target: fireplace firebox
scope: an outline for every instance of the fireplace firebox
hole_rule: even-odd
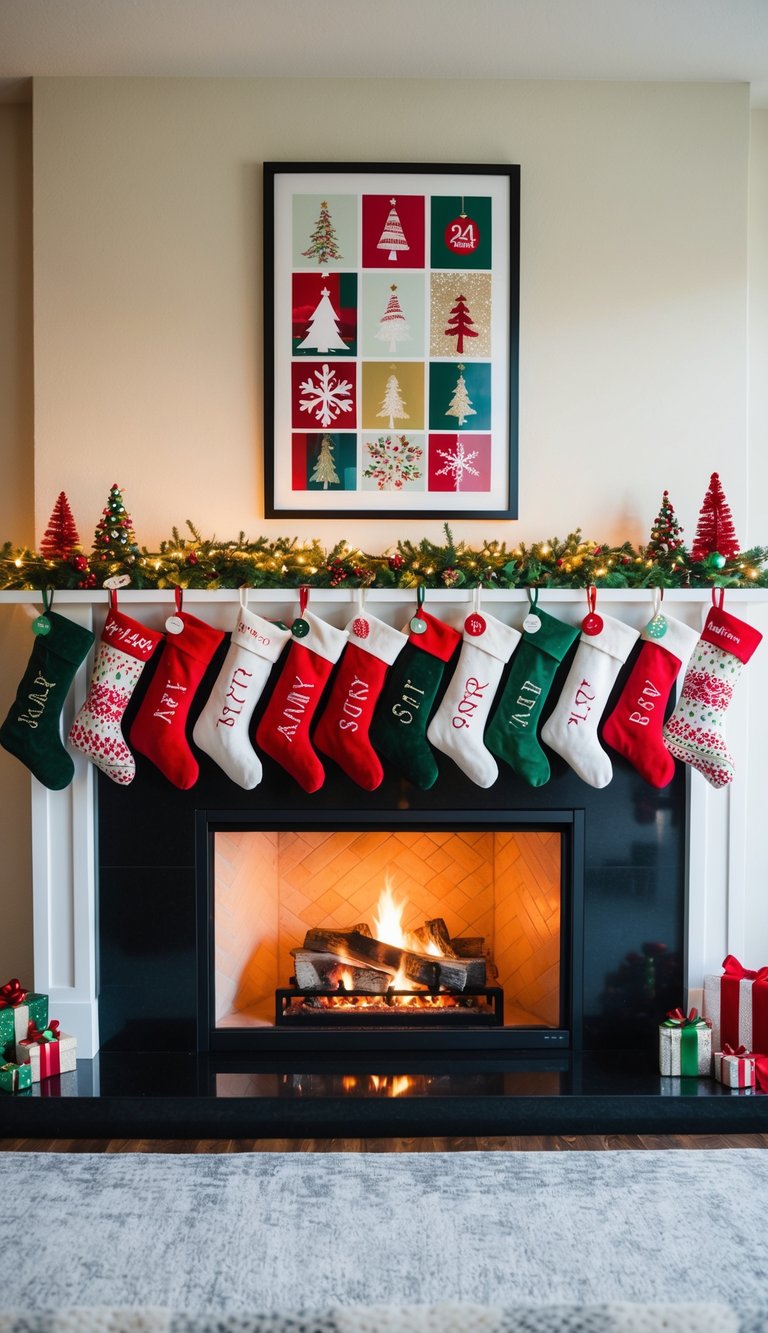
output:
[[[243,818],[243,811],[198,814],[198,860],[206,875],[200,926],[200,1032],[207,1032],[209,1049],[258,1051],[432,1049],[543,1050],[579,1048],[582,1038],[583,884],[583,811],[401,811],[373,819],[359,810],[335,811],[310,819],[287,811]]]

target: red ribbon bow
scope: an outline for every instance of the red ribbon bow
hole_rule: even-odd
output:
[[[687,1016],[683,1010],[679,1007],[666,1013],[666,1018],[682,1026],[694,1024],[700,1021],[697,1008],[692,1008]]]
[[[27,1042],[45,1043],[49,1041],[60,1041],[60,1023],[57,1019],[49,1022],[44,1030],[39,1030],[33,1020],[30,1020],[28,1025]]]
[[[725,1043],[721,1053],[724,1056],[734,1056],[739,1058],[748,1056],[751,1054],[743,1044],[734,1049],[729,1043]]]
[[[723,962],[724,976],[763,982],[768,981],[768,965],[756,970],[746,969],[734,955],[728,955]]]
[[[27,993],[21,985],[18,979],[14,978],[5,983],[0,989],[0,1008],[10,1007],[14,1007],[24,1002]]]

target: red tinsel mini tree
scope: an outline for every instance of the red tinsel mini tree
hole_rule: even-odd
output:
[[[717,554],[726,561],[739,555],[740,549],[730,509],[723,490],[718,473],[711,474],[709,487],[703,501],[691,553],[691,557],[694,562],[703,562],[710,556]]]
[[[40,544],[40,554],[47,559],[66,559],[81,542],[66,494],[62,491],[59,495],[49,520],[48,526]]]

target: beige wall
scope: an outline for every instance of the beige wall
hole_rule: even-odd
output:
[[[31,108],[27,106],[0,106],[0,466],[0,540],[21,544],[34,542],[33,490],[32,279],[32,209]],[[30,775],[0,748],[0,846],[3,858],[0,868],[0,984],[13,974],[32,982],[30,809],[29,804]],[[0,721],[4,716],[28,657],[32,640],[28,618],[20,607],[0,608],[0,668],[3,677],[0,692]]]
[[[458,536],[474,540],[563,534],[580,524],[593,536],[645,538],[666,485],[684,523],[693,524],[712,469],[719,468],[738,522],[744,522],[746,486],[746,237],[749,106],[746,86],[380,81],[42,79],[35,81],[35,159],[36,523],[41,530],[59,488],[66,488],[82,531],[90,535],[112,481],[121,483],[140,540],[153,544],[189,517],[210,534],[294,532],[381,549],[402,533],[403,523],[263,522],[261,489],[260,166],[263,160],[519,162],[522,168],[521,522],[453,524]],[[434,520],[411,529],[438,537],[441,523]]]
[[[666,486],[690,537],[711,470],[720,470],[741,536],[754,542],[768,537],[762,485],[766,466],[765,403],[751,383],[751,453],[748,444],[748,260],[750,123],[746,86],[372,81],[39,79],[34,88],[35,406],[35,517],[31,517],[32,462],[28,179],[23,172],[29,109],[0,107],[0,273],[21,271],[27,298],[0,310],[0,429],[6,486],[0,489],[0,539],[39,540],[58,491],[66,489],[86,544],[114,480],[123,486],[140,541],[153,545],[189,516],[207,532],[313,535],[330,544],[341,535],[374,551],[403,535],[403,524],[264,522],[261,490],[260,165],[263,160],[518,162],[522,165],[521,418],[521,517],[519,523],[453,523],[458,538],[561,536],[580,523],[590,537],[644,539]],[[0,932],[0,972],[25,971],[30,955],[27,775],[0,751],[0,836],[21,862],[4,866],[3,897],[14,905]],[[29,651],[24,613],[4,609],[0,617],[3,668],[0,711],[4,714]],[[755,249],[756,189],[768,189],[765,119],[752,117],[752,273],[765,316],[768,303]],[[408,536],[440,535],[436,521],[411,525]],[[754,853],[758,820],[746,830]]]

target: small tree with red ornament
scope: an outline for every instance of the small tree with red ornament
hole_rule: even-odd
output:
[[[93,545],[94,554],[101,560],[123,561],[138,554],[138,550],[130,516],[125,508],[122,494],[117,484],[113,484],[109,494],[107,504],[95,530]]]

